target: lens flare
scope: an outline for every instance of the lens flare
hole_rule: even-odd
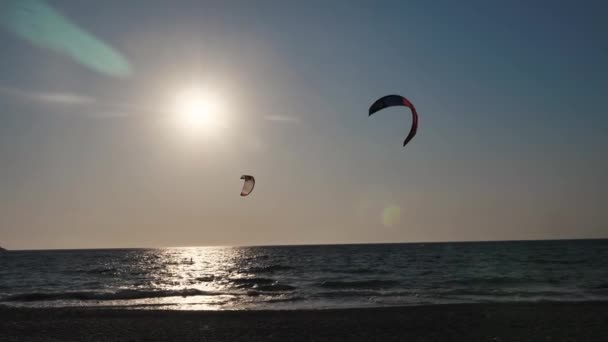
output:
[[[391,205],[383,209],[382,219],[383,223],[383,225],[387,227],[391,227],[399,224],[400,222],[400,207],[395,205]]]
[[[42,0],[6,0],[0,2],[0,24],[19,37],[26,40],[35,45],[49,49],[70,57],[74,60],[92,70],[116,77],[126,77],[131,75],[132,71],[128,60],[118,51],[78,26],[48,4]]]

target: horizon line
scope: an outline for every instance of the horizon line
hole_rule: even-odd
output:
[[[495,240],[464,240],[442,241],[420,241],[398,242],[364,242],[342,243],[313,243],[291,244],[264,244],[242,245],[211,245],[189,246],[174,246],[140,247],[103,247],[81,248],[59,248],[37,249],[8,249],[4,247],[5,252],[18,251],[22,252],[33,251],[75,251],[98,250],[134,250],[157,249],[200,248],[238,248],[261,247],[302,247],[325,246],[347,246],[370,245],[386,245],[409,244],[438,244],[461,243],[497,243],[520,242],[567,241],[607,240],[608,237],[602,237],[600,238],[564,238],[542,239],[517,239]]]

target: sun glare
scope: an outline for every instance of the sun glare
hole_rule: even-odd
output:
[[[194,88],[183,91],[176,96],[175,104],[178,124],[187,132],[199,134],[200,133],[217,133],[218,129],[224,126],[222,115],[224,114],[220,99],[217,96],[199,89]]]

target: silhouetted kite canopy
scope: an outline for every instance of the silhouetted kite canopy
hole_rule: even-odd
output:
[[[398,95],[387,95],[375,101],[369,109],[369,116],[385,108],[395,106],[403,106],[407,107],[411,110],[412,114],[412,124],[409,133],[404,141],[403,146],[405,146],[416,134],[418,126],[418,115],[416,110],[413,104],[409,100],[402,96]]]
[[[241,196],[247,196],[252,192],[255,185],[255,179],[253,176],[249,175],[242,175],[240,179],[243,179],[244,181],[243,187],[241,192]]]

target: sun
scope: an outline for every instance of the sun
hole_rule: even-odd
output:
[[[219,129],[225,126],[222,116],[224,114],[221,100],[217,95],[199,88],[192,88],[183,90],[176,95],[174,103],[177,123],[185,132],[197,134],[204,133],[217,133]]]

